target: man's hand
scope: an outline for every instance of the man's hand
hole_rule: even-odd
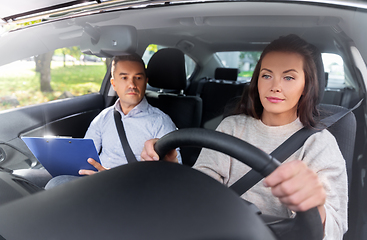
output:
[[[144,161],[157,161],[159,160],[159,156],[158,155],[155,151],[154,149],[154,145],[158,140],[158,138],[154,138],[156,139],[152,139],[148,140],[145,142],[143,150],[141,154],[141,160]],[[178,163],[177,155],[178,155],[176,150],[175,149],[171,151],[162,159],[165,160],[165,161]]]
[[[95,167],[98,171],[82,169],[77,172],[81,175],[92,175],[96,173],[102,171],[107,170],[109,169],[105,168],[99,163],[93,159],[92,158],[88,158],[88,163]]]
[[[278,167],[274,172],[264,179],[264,185],[271,188],[272,194],[278,198],[285,205],[292,211],[306,211],[314,207],[318,207],[323,224],[325,221],[325,213],[324,204],[326,200],[326,194],[322,184],[318,178],[317,174],[307,167],[304,162],[297,160],[295,161],[287,162]]]

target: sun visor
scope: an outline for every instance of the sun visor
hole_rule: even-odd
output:
[[[91,55],[95,55],[99,57],[112,57],[118,55],[122,55],[128,53],[132,53],[136,51],[137,45],[137,32],[135,27],[126,25],[121,26],[121,25],[110,26],[94,27],[90,25],[85,25],[83,28],[83,33],[81,37],[80,49],[83,53]]]

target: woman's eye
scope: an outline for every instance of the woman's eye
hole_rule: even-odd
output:
[[[271,78],[271,76],[266,74],[265,74],[261,76],[263,77],[261,78],[267,79]]]
[[[294,80],[294,77],[288,76],[286,76],[285,79],[289,81],[292,80]]]

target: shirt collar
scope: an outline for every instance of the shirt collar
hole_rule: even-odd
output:
[[[149,105],[148,102],[144,96],[143,98],[139,104],[137,105],[126,115],[123,112],[120,105],[120,98],[117,99],[114,105],[114,108],[118,111],[120,112],[123,117],[131,117],[139,113],[147,110]]]

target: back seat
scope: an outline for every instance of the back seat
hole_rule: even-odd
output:
[[[223,117],[223,113],[228,102],[237,97],[241,95],[245,86],[248,82],[241,81],[237,81],[238,69],[234,68],[217,68],[215,72],[215,79],[204,79],[198,84],[197,93],[201,98],[203,102],[203,106],[202,119],[200,126],[206,129],[216,129]]]
[[[203,108],[201,126],[206,129],[216,129],[223,117],[223,113],[227,104],[233,99],[239,96],[241,96],[244,88],[247,84],[246,82],[242,82],[221,80],[209,80],[203,87],[200,96],[203,102]]]
[[[329,104],[336,105],[344,107],[349,108],[353,106],[357,103],[359,99],[355,89],[343,85],[339,83],[334,84],[330,84],[328,85],[329,80],[328,77],[328,73],[325,73],[325,83],[326,81],[324,95],[322,100],[321,103],[325,104]]]

